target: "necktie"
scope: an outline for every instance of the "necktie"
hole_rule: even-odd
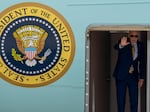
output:
[[[134,61],[135,52],[135,48],[133,44],[132,47],[132,57]],[[134,70],[133,64],[132,66],[131,64],[129,71],[130,74],[132,74]]]
[[[132,47],[132,56],[134,60],[135,51],[135,48],[133,44]]]

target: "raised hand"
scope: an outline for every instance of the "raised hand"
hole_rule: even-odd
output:
[[[127,37],[123,36],[121,39],[120,45],[122,46],[126,46],[127,45],[131,43],[127,41]]]

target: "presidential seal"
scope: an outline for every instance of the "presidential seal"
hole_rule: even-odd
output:
[[[64,18],[55,10],[47,6],[37,3],[33,3],[23,3],[15,5],[7,9],[0,14],[0,53],[0,77],[5,80],[13,84],[25,87],[37,87],[46,85],[51,83],[62,77],[66,72],[69,68],[73,60],[75,49],[74,35],[73,34],[71,28]]]

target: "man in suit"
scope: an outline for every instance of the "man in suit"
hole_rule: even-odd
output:
[[[114,72],[114,76],[116,80],[117,99],[118,108],[118,112],[125,112],[125,104],[126,88],[128,87],[130,99],[130,108],[131,112],[137,112],[138,104],[138,89],[143,86],[145,70],[144,57],[144,47],[142,43],[138,40],[140,36],[140,32],[138,31],[131,31],[128,33],[128,37],[124,36],[120,39],[120,41],[115,45],[115,49],[118,50],[118,58],[116,66]]]

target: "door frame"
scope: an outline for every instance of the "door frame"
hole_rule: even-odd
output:
[[[90,90],[89,85],[90,87],[90,35],[89,35],[91,31],[127,31],[131,30],[142,31],[147,31],[147,66],[146,70],[147,68],[146,74],[147,77],[146,82],[146,112],[150,112],[150,105],[149,107],[150,101],[150,76],[148,75],[147,74],[150,74],[150,69],[147,69],[150,68],[150,25],[89,25],[86,30],[86,36],[85,34],[86,38],[85,51],[85,106],[84,108],[85,112],[89,112],[89,106]],[[95,101],[92,101],[92,112],[95,112]],[[94,86],[92,91],[93,93],[94,91]],[[94,95],[93,97],[95,97]]]

